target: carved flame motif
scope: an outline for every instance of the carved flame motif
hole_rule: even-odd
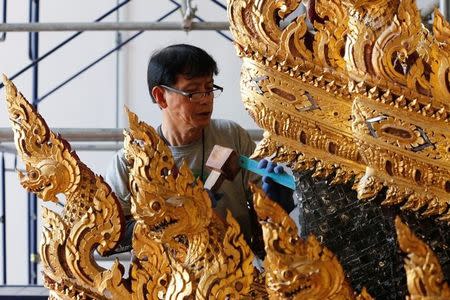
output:
[[[350,87],[353,100],[352,112],[353,116],[352,128],[360,153],[367,165],[375,185],[366,185],[368,181],[359,183],[358,190],[359,195],[373,196],[383,185],[388,187],[385,204],[403,204],[402,208],[416,211],[423,208],[424,216],[436,216],[445,221],[450,222],[449,202],[450,198],[450,162],[448,137],[449,127],[447,112],[450,82],[448,75],[450,71],[448,60],[450,48],[437,40],[445,35],[447,24],[436,14],[435,29],[437,33],[436,39],[422,26],[419,12],[414,2],[410,0],[401,0],[384,6],[361,1],[358,7],[350,6],[351,11],[350,15],[349,32],[355,37],[347,40],[346,60],[350,78],[361,82]],[[365,46],[356,41],[357,37],[371,37],[364,40]],[[376,28],[366,24],[379,24]]]
[[[397,233],[397,237],[400,247],[407,255],[405,262],[405,268],[407,279],[407,284],[410,295],[410,299],[433,299],[437,300],[450,299],[450,287],[445,281],[438,259],[428,245],[415,236],[413,232],[397,216],[395,223]]]
[[[241,92],[244,104],[255,122],[265,130],[264,138],[253,156],[260,157],[275,155],[275,160],[286,162],[295,170],[314,170],[314,177],[328,177],[334,184],[352,181],[360,199],[371,199],[386,186],[387,190],[385,205],[401,204],[403,209],[416,211],[422,209],[424,216],[435,216],[445,221],[450,222],[450,156],[449,133],[450,66],[449,25],[436,11],[435,16],[434,35],[422,26],[420,15],[414,0],[378,1],[359,0],[305,1],[307,13],[299,16],[286,26],[281,22],[300,5],[302,1],[230,0],[228,14],[238,54],[243,58],[241,77]]]

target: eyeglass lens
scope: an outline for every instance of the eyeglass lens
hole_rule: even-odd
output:
[[[220,95],[222,91],[219,89],[214,89],[214,90],[207,92],[203,92],[193,93],[190,98],[192,102],[193,101],[199,101],[203,99],[204,98],[214,96],[212,97],[216,98]]]

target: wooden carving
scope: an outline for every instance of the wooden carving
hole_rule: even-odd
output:
[[[146,295],[145,290],[162,291],[175,299],[191,296],[196,299],[224,299],[228,297],[237,299],[249,293],[253,278],[253,256],[241,233],[238,224],[229,213],[225,223],[213,212],[210,199],[200,180],[196,180],[188,167],[184,163],[178,171],[169,149],[157,134],[155,130],[143,122],[139,122],[136,115],[128,111],[130,130],[125,133],[125,156],[130,162],[130,183],[132,198],[132,213],[137,222],[133,240],[133,248],[136,255],[137,263],[133,265],[137,277],[131,279],[139,285],[133,287],[133,293],[152,299],[151,294]],[[146,288],[141,288],[141,282],[146,282]],[[157,256],[155,260],[147,260],[152,256]]]
[[[201,182],[196,180],[185,164],[177,171],[171,152],[152,127],[138,121],[137,116],[129,111],[130,130],[125,133],[125,153],[130,165],[130,182],[132,197],[132,213],[137,221],[133,238],[134,259],[131,265],[129,278],[124,278],[124,268],[117,260],[109,270],[98,266],[92,256],[94,249],[104,256],[114,248],[121,236],[124,223],[120,205],[107,184],[80,161],[67,142],[50,131],[44,120],[17,90],[11,81],[4,77],[9,114],[17,148],[26,166],[26,174],[19,174],[23,186],[45,200],[57,201],[57,194],[65,195],[66,202],[62,216],[44,207],[43,212],[44,224],[41,248],[45,285],[51,290],[50,299],[61,299],[239,299],[259,291],[258,284],[253,285],[253,278],[256,272],[252,264],[253,256],[240,231],[239,225],[229,213],[224,222],[212,211],[210,199]]]
[[[228,13],[238,53],[243,59],[241,86],[244,104],[259,126],[265,129],[264,138],[255,152],[256,157],[274,155],[275,160],[287,162],[294,170],[314,170],[314,177],[327,178],[334,184],[353,182],[360,199],[371,199],[381,191],[387,192],[383,204],[396,205],[450,222],[450,161],[448,100],[450,95],[449,25],[436,11],[433,33],[428,32],[420,23],[420,16],[413,0],[315,0],[305,1],[307,12],[285,26],[281,22],[297,9],[302,1],[230,0]],[[373,299],[364,289],[357,295],[352,288],[337,257],[313,236],[303,240],[297,236],[297,228],[283,209],[254,186],[254,205],[262,226],[266,251],[265,272],[260,273],[251,265],[254,257],[242,236],[238,224],[230,214],[222,221],[213,211],[210,200],[200,181],[196,181],[186,164],[177,169],[169,149],[150,126],[140,121],[134,113],[127,111],[130,125],[125,132],[124,150],[129,167],[132,214],[136,221],[133,236],[133,257],[128,278],[124,277],[124,267],[116,260],[109,270],[99,267],[93,258],[93,250],[105,256],[116,246],[122,235],[124,221],[118,201],[105,182],[81,162],[65,140],[50,131],[44,120],[17,90],[11,81],[4,77],[9,115],[17,149],[26,167],[26,172],[19,174],[23,186],[45,201],[58,201],[58,195],[66,198],[62,214],[43,208],[44,225],[41,248],[45,285],[51,290],[50,299]],[[398,219],[396,225],[401,249],[408,255],[405,265],[411,299],[447,299],[450,294],[437,259],[429,247],[415,237]]]
[[[431,248],[413,234],[406,224],[404,224],[397,216],[395,223],[398,241],[402,250],[407,256],[405,260],[405,268],[407,279],[407,285],[411,300],[416,299],[433,299],[437,300],[450,299],[450,287],[445,281],[439,262]]]
[[[114,248],[121,237],[124,221],[118,200],[109,187],[100,176],[95,175],[90,169],[81,162],[65,140],[51,132],[44,120],[17,90],[13,83],[3,76],[3,80],[6,90],[6,97],[11,126],[13,128],[16,147],[26,168],[26,173],[19,173],[20,180],[23,187],[45,201],[57,201],[57,195],[62,194],[65,198],[65,206],[62,216],[44,207],[43,214],[44,224],[42,241],[40,249],[47,285],[53,290],[62,295],[68,294],[73,295],[78,291],[91,296],[98,295],[96,289],[96,278],[106,271],[95,263],[92,256],[94,249],[104,256]]]
[[[311,236],[305,241],[301,240],[297,233],[298,229],[293,221],[281,206],[271,200],[258,188],[252,186],[254,197],[254,206],[262,225],[265,248],[267,254],[264,264],[266,272],[265,280],[270,299],[372,299],[365,291],[357,298],[347,281],[343,270],[336,256],[325,247],[321,245],[315,237]]]
[[[61,215],[49,209],[43,208],[44,224],[41,251],[45,284],[50,290],[50,299],[266,299],[300,298],[305,295],[312,299],[355,298],[336,257],[313,237],[304,242],[297,237],[295,225],[283,210],[254,187],[256,208],[263,225],[267,253],[266,272],[260,273],[252,266],[253,256],[240,231],[239,225],[229,213],[224,222],[213,212],[209,197],[200,181],[196,180],[185,163],[178,170],[169,149],[150,126],[138,120],[135,114],[128,111],[130,127],[125,133],[125,155],[130,165],[130,184],[132,196],[132,213],[137,222],[133,234],[133,257],[128,278],[124,278],[124,267],[116,260],[109,270],[98,266],[92,256],[94,249],[103,255],[115,247],[123,229],[121,209],[117,199],[100,177],[95,175],[82,163],[64,140],[51,132],[43,119],[16,89],[12,82],[4,77],[9,112],[18,151],[26,164],[27,174],[20,174],[24,188],[34,192],[45,200],[55,200],[60,193],[66,197],[65,208]],[[364,290],[359,299],[371,299]]]
[[[402,205],[403,209],[415,211],[420,210],[424,216],[434,216],[446,222],[450,222],[450,161],[449,126],[450,68],[449,25],[436,10],[433,35],[421,23],[420,14],[413,0],[380,1],[332,0],[304,1],[307,13],[299,16],[286,26],[281,25],[285,18],[299,7],[302,1],[230,0],[229,5],[229,17],[238,55],[243,58],[241,77],[241,92],[244,104],[257,124],[265,130],[264,139],[259,145],[255,155],[261,157],[274,155],[277,160],[286,162],[295,170],[315,170],[314,176],[331,179],[334,184],[352,181],[360,199],[371,199],[385,187],[387,191],[385,205]]]
[[[60,193],[66,197],[66,204],[61,215],[48,209],[43,210],[44,227],[42,232],[41,249],[45,285],[50,289],[50,299],[312,299],[373,299],[364,289],[358,297],[353,291],[336,256],[311,236],[305,241],[298,238],[295,224],[280,206],[265,196],[260,189],[253,186],[255,209],[262,225],[266,253],[265,272],[259,273],[252,265],[253,255],[241,234],[239,226],[229,213],[225,221],[219,219],[212,209],[210,200],[201,182],[196,180],[185,164],[177,170],[169,149],[150,126],[138,120],[136,115],[128,111],[130,127],[125,133],[125,154],[130,166],[130,180],[133,216],[137,221],[133,237],[134,256],[129,277],[124,279],[124,267],[116,260],[109,270],[98,266],[92,256],[94,250],[104,255],[114,248],[121,235],[123,224],[120,205],[108,186],[82,163],[64,140],[50,131],[44,120],[17,90],[13,83],[4,77],[8,109],[18,151],[26,166],[26,174],[19,173],[23,187],[45,200],[55,201]],[[439,263],[428,246],[413,236],[407,227],[397,220],[397,227],[401,248],[409,255],[405,265],[411,297],[441,297],[435,299],[447,299],[450,294],[448,285],[444,282]]]

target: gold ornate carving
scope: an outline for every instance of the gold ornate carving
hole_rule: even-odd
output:
[[[4,77],[9,112],[18,151],[26,166],[27,174],[20,174],[22,186],[46,200],[57,201],[58,194],[64,194],[66,201],[62,216],[44,207],[43,212],[44,225],[41,248],[45,285],[51,290],[49,299],[305,299],[373,299],[364,288],[358,296],[353,292],[335,255],[311,236],[305,241],[299,238],[295,224],[279,205],[263,195],[261,190],[252,185],[255,209],[262,225],[266,252],[265,273],[259,273],[252,265],[253,256],[241,234],[239,226],[230,214],[222,221],[212,210],[210,200],[200,181],[196,181],[185,163],[178,170],[169,149],[150,126],[140,121],[134,113],[128,111],[130,127],[125,133],[125,156],[129,164],[132,212],[136,222],[133,235],[133,257],[128,278],[124,278],[124,267],[116,260],[109,270],[99,267],[91,256],[94,249],[104,256],[115,247],[122,234],[123,219],[118,201],[105,182],[80,161],[67,142],[50,131],[44,120],[17,90],[13,83]],[[247,71],[247,83],[252,95],[271,94],[273,99],[258,98],[253,104],[253,114],[261,114],[261,123],[274,131],[266,133],[256,152],[261,155],[276,153],[277,159],[290,161],[297,170],[315,168],[314,176],[333,177],[333,182],[348,182],[355,177],[361,198],[372,197],[382,186],[375,164],[363,164],[364,159],[375,163],[381,159],[373,148],[367,147],[365,156],[359,155],[365,144],[347,132],[356,132],[364,114],[377,113],[378,105],[367,109],[363,101],[355,100],[351,109],[349,102],[350,96],[343,87],[303,72],[295,83],[290,83],[288,74],[277,76],[273,68],[267,70],[250,61]],[[399,242],[409,258],[406,262],[408,286],[412,299],[434,297],[448,298],[450,293],[437,260],[429,248],[415,237],[397,220]],[[418,140],[422,131],[412,124],[386,115],[372,129],[379,133],[382,143],[408,151],[413,147],[421,147],[425,140]],[[408,198],[406,208],[417,209],[427,205],[427,214],[444,214],[445,206],[435,198],[423,198],[412,188],[393,183],[386,194],[389,204],[399,203],[398,193]],[[352,124],[346,122],[340,113],[352,109],[359,112]],[[331,129],[323,119],[333,116],[340,121]],[[338,99],[345,108],[342,112],[333,108],[332,101]],[[428,149],[428,157],[434,155],[439,159],[437,149]],[[259,76],[264,83],[260,85],[251,76]],[[303,145],[300,151],[294,143],[294,139]],[[392,173],[398,172],[399,168],[393,164]],[[368,133],[361,124],[361,135]],[[299,113],[290,118],[292,109]],[[322,94],[323,89],[335,95]],[[286,11],[279,2],[279,11]],[[328,107],[323,112],[317,106]],[[404,160],[406,170],[409,162]],[[289,122],[280,122],[285,117]]]
[[[44,228],[41,249],[42,260],[44,264],[44,271],[49,283],[55,284],[55,290],[61,285],[72,289],[74,293],[81,290],[91,294],[95,294],[95,278],[105,271],[91,259],[92,253],[95,250],[104,255],[114,248],[122,233],[123,218],[118,201],[101,177],[97,176],[81,162],[65,140],[51,132],[43,119],[17,90],[13,83],[3,76],[3,80],[6,90],[6,97],[11,126],[13,128],[16,147],[26,167],[26,174],[19,173],[21,183],[25,189],[35,193],[45,201],[57,201],[57,194],[63,194],[66,200],[62,217],[48,209],[43,210]]]
[[[299,5],[300,1],[233,0],[229,2],[229,17],[238,55],[243,58],[241,77],[241,91],[243,102],[255,122],[266,131],[263,139],[254,156],[275,156],[275,160],[287,162],[294,170],[315,170],[314,176],[328,177],[335,183],[352,181],[360,199],[373,199],[385,186],[388,190],[384,205],[401,204],[403,209],[418,211],[422,207],[424,216],[435,216],[446,222],[450,222],[450,146],[448,142],[449,122],[450,118],[448,101],[450,97],[449,26],[439,13],[435,12],[434,35],[422,26],[419,12],[413,0],[379,1],[357,0],[305,1],[308,16],[300,15],[285,27],[281,26],[282,20]]]
[[[435,34],[437,40],[442,43],[449,43],[450,35],[450,24],[448,23],[440,12],[438,8],[435,8],[434,13],[433,33]]]
[[[132,212],[138,226],[134,233],[134,248],[140,249],[136,257],[141,266],[149,265],[150,269],[146,270],[153,278],[157,290],[162,289],[161,282],[170,278],[166,292],[171,295],[182,294],[186,296],[194,296],[198,299],[206,299],[209,295],[217,299],[229,297],[235,298],[248,293],[253,279],[252,255],[240,232],[239,226],[229,213],[225,225],[213,211],[209,197],[200,181],[195,179],[185,163],[177,170],[169,149],[152,128],[145,123],[139,122],[136,115],[128,111],[130,131],[125,134],[125,156],[130,162],[130,183],[132,198]],[[160,265],[149,264],[148,255],[164,254],[163,266],[159,255],[155,262]],[[143,238],[153,240],[154,247],[148,250],[149,243],[135,243]],[[152,273],[155,269],[159,271],[156,274]]]
[[[114,248],[122,233],[123,219],[118,201],[101,177],[95,175],[82,163],[64,140],[51,132],[43,119],[18,91],[11,81],[4,77],[7,95],[8,108],[18,150],[26,166],[27,174],[20,174],[22,186],[47,200],[56,201],[58,194],[64,194],[66,201],[62,216],[44,207],[43,211],[44,225],[41,249],[46,285],[51,291],[50,299],[90,298],[99,299],[236,299],[254,296],[264,296],[258,282],[253,280],[256,273],[252,264],[253,256],[240,231],[239,225],[229,213],[224,221],[213,212],[209,197],[200,181],[196,181],[185,163],[178,171],[169,149],[150,126],[137,120],[137,116],[129,111],[130,130],[125,133],[125,154],[130,164],[130,184],[132,196],[132,213],[137,222],[134,230],[133,241],[134,258],[131,264],[129,278],[124,278],[124,267],[116,260],[110,269],[104,269],[98,266],[92,256],[94,249],[103,255]]]
[[[410,299],[433,299],[437,300],[450,299],[450,286],[445,282],[443,273],[441,267],[437,258],[429,246],[413,234],[406,224],[402,223],[399,217],[396,217],[395,223],[399,245],[402,250],[408,256],[405,260],[405,268],[407,279],[407,284],[410,295]]]
[[[262,225],[266,256],[264,264],[266,272],[266,285],[270,299],[356,299],[355,295],[345,277],[342,267],[333,253],[319,243],[315,237],[311,235],[305,242],[298,237],[296,224],[280,206],[271,200],[259,189],[252,185],[252,190],[254,194],[254,206]],[[365,291],[357,299],[373,299]]]

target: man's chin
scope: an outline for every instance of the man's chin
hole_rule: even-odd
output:
[[[200,117],[195,120],[199,127],[201,126],[205,126],[209,125],[209,124],[211,121],[211,117],[209,114],[208,116],[204,116]]]

